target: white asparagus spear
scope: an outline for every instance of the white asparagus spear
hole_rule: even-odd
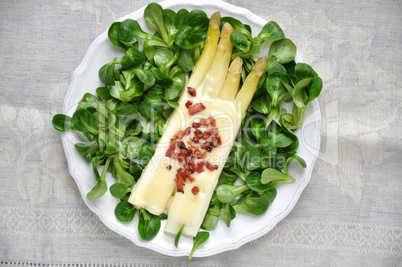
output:
[[[185,105],[188,96],[187,92],[184,92],[179,100],[179,107],[172,113],[167,122],[163,134],[156,147],[154,155],[143,171],[140,178],[134,187],[128,201],[138,208],[143,208],[156,215],[163,213],[167,204],[175,190],[176,184],[174,180],[175,176],[174,174],[178,168],[178,163],[165,156],[166,150],[170,140],[180,129],[184,129],[188,117],[183,111],[187,111]],[[206,43],[203,51],[195,66],[192,74],[188,81],[187,86],[196,88],[200,86],[215,56],[220,33],[220,12],[215,12],[211,17],[207,34]],[[166,167],[172,165],[171,171],[168,171]]]
[[[241,104],[241,113],[244,117],[244,115],[253,97],[255,92],[256,92],[259,81],[265,70],[265,68],[267,64],[267,57],[262,57],[254,64],[253,69],[249,74],[243,84],[242,87],[236,97],[236,100],[240,102]]]
[[[221,20],[220,11],[214,13],[211,17],[208,30],[206,39],[206,43],[202,52],[194,67],[192,74],[189,79],[187,83],[188,87],[198,88],[202,83],[207,72],[215,56],[217,49],[216,45],[218,42],[220,34],[220,24]]]
[[[241,77],[242,65],[243,61],[240,57],[236,57],[230,65],[227,76],[220,92],[218,96],[220,98],[224,100],[234,100],[237,93],[238,92],[232,88],[238,88],[240,81]]]

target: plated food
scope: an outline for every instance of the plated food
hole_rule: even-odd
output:
[[[308,180],[315,159],[307,154],[307,159],[303,157],[297,131],[322,88],[322,81],[310,65],[297,62],[296,45],[286,37],[278,24],[272,21],[265,23],[257,35],[253,35],[251,26],[232,16],[221,16],[221,10],[215,10],[209,15],[201,9],[187,9],[173,2],[163,7],[155,2],[144,8],[142,18],[125,18],[111,25],[107,33],[108,39],[95,44],[90,58],[97,58],[99,82],[95,91],[84,91],[78,82],[87,72],[79,69],[80,75],[73,83],[67,98],[69,108],[74,94],[79,105],[68,114],[55,114],[53,124],[58,131],[78,131],[84,142],[70,142],[65,134],[63,140],[71,172],[88,204],[108,226],[139,244],[170,255],[208,255],[232,248],[271,229],[278,220],[289,212]],[[235,220],[257,223],[257,228],[240,231]],[[105,64],[98,56],[113,55]],[[307,171],[295,168],[292,162],[296,162]],[[319,145],[319,138],[315,137],[313,147]],[[278,199],[287,201],[274,207]],[[87,168],[92,169],[92,182]],[[105,45],[106,40],[116,48]],[[213,237],[215,233],[220,237],[219,241]],[[264,45],[269,50],[263,55]],[[277,186],[284,183],[293,187]],[[89,75],[93,78],[93,66]],[[317,131],[318,123],[312,130]]]

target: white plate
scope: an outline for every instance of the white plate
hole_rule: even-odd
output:
[[[255,216],[239,213],[228,229],[224,223],[220,221],[216,228],[212,230],[209,240],[199,247],[193,257],[203,257],[238,248],[242,245],[266,234],[292,210],[310,179],[314,164],[319,153],[320,141],[320,122],[321,118],[318,103],[315,99],[311,104],[305,118],[304,126],[296,132],[300,142],[298,153],[307,163],[307,168],[303,169],[296,164],[291,166],[291,172],[296,179],[295,183],[278,186],[276,198],[266,213],[260,216]],[[62,135],[62,139],[68,163],[70,173],[78,185],[81,194],[88,207],[96,213],[104,224],[114,231],[129,239],[139,246],[145,247],[164,254],[174,256],[187,256],[192,249],[192,238],[181,237],[178,249],[174,247],[174,237],[167,235],[163,232],[164,222],[158,235],[152,241],[143,241],[140,237],[137,230],[138,216],[130,223],[121,223],[115,218],[114,209],[119,201],[112,197],[108,191],[101,199],[93,200],[88,200],[85,195],[92,189],[96,182],[91,167],[75,149],[74,143],[79,142],[81,137],[75,133],[69,132]],[[102,85],[98,77],[99,68],[116,57],[120,58],[123,54],[121,49],[114,47],[108,39],[107,30],[92,43],[79,67],[74,72],[72,82],[64,102],[63,112],[71,116],[75,109],[77,104],[86,92],[95,93],[96,88]],[[251,26],[254,37],[267,22],[267,21],[244,9],[219,1],[205,1],[171,0],[160,3],[162,7],[172,9],[176,11],[182,8],[190,10],[197,9],[202,9],[209,15],[219,10],[222,16],[232,16]],[[143,29],[147,29],[143,16],[145,6],[139,10],[119,20],[130,18],[138,21]],[[108,185],[112,185],[113,179],[109,174],[107,178]],[[295,61],[302,61],[298,55]]]

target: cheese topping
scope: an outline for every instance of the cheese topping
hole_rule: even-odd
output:
[[[215,148],[205,156],[204,160],[211,164],[219,166],[216,171],[211,171],[205,167],[203,173],[193,173],[194,182],[187,186],[187,180],[184,187],[184,194],[188,189],[192,195],[194,195],[191,191],[194,186],[199,187],[199,192],[196,196],[201,197],[204,191],[207,179],[214,179],[215,176],[219,177],[221,171],[226,162],[222,155],[228,155],[235,139],[233,135],[237,132],[241,121],[239,112],[233,101],[226,101],[219,99],[213,99],[207,96],[197,96],[197,102],[204,105],[205,109],[191,116],[184,103],[195,100],[189,93],[183,93],[180,103],[180,107],[176,108],[170,117],[168,121],[163,135],[157,144],[154,156],[145,168],[140,178],[132,191],[129,202],[138,207],[144,208],[153,214],[160,215],[164,210],[171,196],[175,193],[177,186],[175,180],[177,171],[183,166],[177,159],[167,157],[166,153],[169,149],[170,144],[173,137],[182,131],[203,119],[212,116],[216,122],[216,127],[219,131],[221,145]],[[182,140],[188,148],[189,146],[190,137],[194,137],[194,135],[185,135]],[[152,179],[155,175],[156,179]],[[212,186],[215,187],[216,183]]]

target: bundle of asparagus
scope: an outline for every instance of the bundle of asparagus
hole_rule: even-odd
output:
[[[233,47],[230,41],[230,35],[233,29],[229,23],[225,23],[220,32],[221,14],[217,12],[211,16],[205,47],[195,67],[179,100],[179,105],[171,115],[165,126],[164,132],[158,143],[153,157],[142,173],[129,198],[129,202],[139,208],[143,208],[156,215],[161,215],[167,208],[168,216],[164,231],[176,235],[183,226],[182,233],[191,236],[196,236],[207,210],[220,175],[235,140],[245,113],[256,90],[259,81],[266,67],[267,58],[263,57],[258,60],[239,91],[240,77],[242,66],[242,60],[238,57],[230,63]]]

